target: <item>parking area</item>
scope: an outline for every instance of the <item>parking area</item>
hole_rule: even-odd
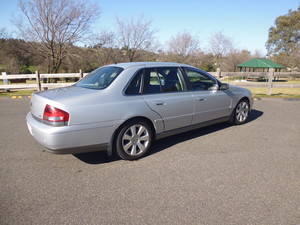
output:
[[[287,101],[279,99],[266,99],[255,101],[249,123],[241,126],[232,126],[225,124],[220,124],[159,140],[147,156],[137,161],[125,161],[108,157],[104,152],[75,155],[55,155],[44,152],[35,142],[27,131],[25,116],[29,109],[30,99],[26,98],[18,99],[0,98],[0,224],[162,224],[300,224],[300,101]]]

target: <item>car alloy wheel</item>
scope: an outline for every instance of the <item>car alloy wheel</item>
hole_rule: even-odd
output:
[[[149,125],[146,123],[142,121],[131,121],[123,126],[118,134],[117,139],[116,147],[118,155],[123,159],[132,160],[138,159],[142,157],[148,150],[150,147],[152,140],[152,131]]]
[[[244,100],[243,100],[239,102],[235,109],[235,124],[241,124],[245,123],[248,118],[249,112],[249,105],[248,101]]]

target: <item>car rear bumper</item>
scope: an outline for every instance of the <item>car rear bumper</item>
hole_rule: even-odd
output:
[[[95,151],[100,151],[107,150],[110,140],[116,127],[112,125],[110,126],[106,124],[102,126],[95,126],[95,124],[85,125],[69,126],[53,127],[42,123],[33,118],[32,114],[29,112],[26,117],[28,129],[33,138],[49,152],[59,154],[71,154],[88,152]]]
[[[97,145],[87,146],[74,147],[70,148],[56,149],[50,149],[44,146],[42,146],[45,151],[54,154],[77,154],[90,152],[103,151],[107,151],[108,147],[108,144],[101,144]]]

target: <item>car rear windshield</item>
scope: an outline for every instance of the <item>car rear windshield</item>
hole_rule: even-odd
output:
[[[110,85],[115,79],[124,69],[119,67],[109,66],[107,67],[101,67],[93,71],[86,76],[81,80],[75,84],[76,85],[74,86],[100,90],[104,89]]]

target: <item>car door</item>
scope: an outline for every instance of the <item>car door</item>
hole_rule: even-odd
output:
[[[160,115],[163,120],[164,124],[164,131],[167,131],[190,125],[192,120],[192,115],[194,111],[194,101],[192,93],[187,91],[187,87],[184,80],[182,73],[180,69],[176,67],[160,67],[158,68],[146,68],[144,74],[143,96],[145,101],[149,107]]]
[[[195,124],[204,122],[224,117],[229,116],[231,112],[232,99],[229,92],[225,90],[219,90],[217,80],[208,74],[203,71],[192,68],[185,67],[184,70],[190,84],[192,90],[194,101],[195,106],[195,110],[193,114],[192,124]]]

